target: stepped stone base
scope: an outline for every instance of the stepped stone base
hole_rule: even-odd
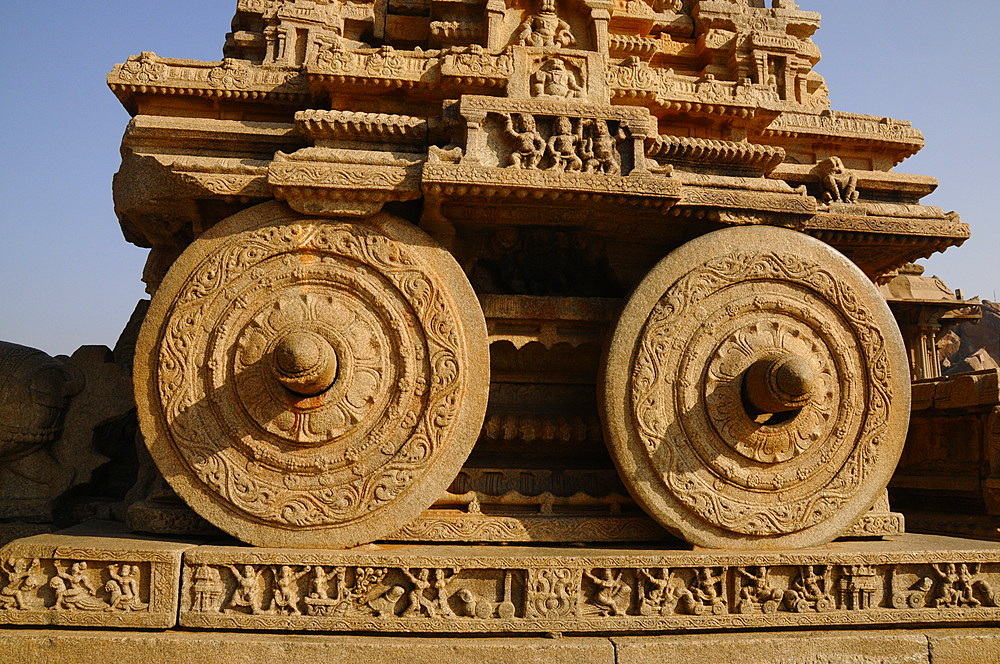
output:
[[[18,629],[0,630],[0,664],[147,664],[169,658],[172,664],[211,664],[218,662],[294,661],[298,664],[326,664],[331,661],[363,662],[367,664],[423,664],[436,661],[460,664],[654,664],[666,662],[697,662],[701,664],[730,664],[735,661],[759,664],[974,664],[1000,661],[1000,629],[978,627],[958,630],[903,630],[835,632],[783,632],[625,637],[527,638],[438,638],[248,634],[183,632],[140,632]]]
[[[341,551],[254,548],[218,540],[212,543],[160,540],[80,527],[74,531],[23,538],[0,549],[4,577],[0,595],[0,624],[153,628],[390,634],[544,635],[548,634],[611,635],[744,629],[979,625],[1000,621],[1000,544],[926,535],[904,535],[880,541],[842,541],[814,549],[768,552],[609,548],[382,544]]]

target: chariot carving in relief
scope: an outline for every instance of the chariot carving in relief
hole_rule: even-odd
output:
[[[483,541],[649,541],[676,537],[707,548],[780,549],[820,545],[844,534],[879,535],[864,524],[871,510],[887,512],[883,494],[901,452],[909,414],[910,370],[899,330],[875,282],[909,261],[965,241],[969,229],[953,215],[919,203],[934,183],[891,171],[923,143],[907,122],[830,111],[811,39],[820,17],[786,2],[543,0],[489,0],[485,3],[391,2],[241,2],[223,62],[202,63],[143,54],[112,71],[109,83],[135,117],[125,138],[115,203],[128,239],[152,249],[145,277],[154,296],[138,342],[135,382],[142,431],[151,455],[173,490],[205,520],[253,545],[340,548],[378,540]]]

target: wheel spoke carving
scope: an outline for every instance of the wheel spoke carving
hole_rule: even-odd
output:
[[[278,204],[267,204],[227,219],[200,239],[180,258],[157,293],[139,340],[137,382],[143,431],[152,454],[172,487],[207,520],[254,545],[348,546],[387,535],[405,525],[447,488],[471,449],[483,420],[488,383],[485,323],[470,285],[453,259],[413,226],[385,214],[352,224],[297,216]]]
[[[846,258],[814,239],[785,229],[748,227],[714,232],[675,251],[651,271],[627,304],[610,345],[602,384],[606,437],[621,474],[638,501],[665,527],[699,545],[722,547],[810,546],[834,539],[868,508],[888,481],[901,452],[909,406],[909,378],[901,339],[890,312],[874,287]]]

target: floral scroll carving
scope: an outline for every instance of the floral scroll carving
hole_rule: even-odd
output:
[[[801,238],[783,230],[747,228],[721,232],[740,234],[754,246],[735,250],[736,242],[717,254],[710,238],[697,254],[667,259],[679,267],[666,278],[669,288],[654,300],[654,285],[636,290],[644,299],[642,313],[626,311],[621,318],[636,317],[632,329],[639,333],[632,344],[618,333],[612,342],[627,345],[620,358],[630,364],[624,394],[616,397],[614,379],[607,385],[606,403],[626,403],[624,443],[614,413],[606,413],[612,424],[612,444],[622,463],[635,464],[670,498],[646,497],[645,507],[667,527],[681,530],[685,537],[721,544],[727,537],[774,542],[811,531],[820,539],[831,539],[849,525],[843,514],[866,509],[886,483],[901,450],[903,428],[894,401],[907,398],[901,340],[886,336],[892,328],[880,319],[887,316],[869,283],[826,248],[808,239],[799,253],[771,248]],[[760,365],[783,376],[802,393],[784,406],[759,397],[750,387]],[[610,360],[606,380],[619,368]],[[837,531],[826,527],[835,518]]]
[[[398,528],[410,519],[381,521],[380,513],[401,501],[428,476],[445,486],[452,464],[456,473],[468,449],[452,450],[454,436],[467,425],[470,391],[481,389],[482,378],[470,376],[468,342],[480,329],[457,310],[451,283],[414,250],[397,240],[396,222],[384,216],[367,225],[294,219],[272,204],[274,224],[256,218],[192,260],[189,275],[177,281],[156,317],[162,327],[144,329],[145,345],[156,368],[145,425],[155,453],[183,496],[190,481],[207,500],[192,502],[223,526],[249,540],[288,543],[283,529],[291,529],[313,542],[337,542],[336,528],[348,524],[358,542]],[[423,489],[429,504],[439,491]],[[481,421],[480,407],[473,405],[470,414]],[[471,447],[472,435],[458,446]]]

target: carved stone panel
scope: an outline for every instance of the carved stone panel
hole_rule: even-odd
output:
[[[150,452],[171,486],[206,520],[251,544],[337,548],[374,540],[405,526],[447,488],[471,450],[483,421],[489,379],[485,321],[477,300],[457,263],[422,232],[387,214],[354,223],[300,216],[272,202],[226,219],[196,241],[172,267],[152,304],[137,345],[136,382],[141,426]]]
[[[215,629],[395,633],[618,633],[675,630],[893,625],[921,623],[953,625],[997,620],[1000,615],[1000,544],[972,543],[922,536],[906,536],[889,543],[838,543],[825,548],[790,552],[727,552],[483,546],[472,548],[411,545],[343,552],[203,546],[186,553],[181,589],[180,624],[186,627]]]
[[[54,534],[36,536],[15,541],[0,550],[0,625],[64,625],[68,626],[168,628],[176,625],[178,605],[177,588],[180,581],[181,555],[191,544],[110,537],[87,537]]]
[[[717,231],[683,246],[658,264],[637,288],[625,308],[611,340],[601,385],[606,439],[624,482],[638,502],[667,529],[700,546],[773,549],[821,544],[839,536],[869,508],[884,489],[901,453],[909,408],[909,375],[903,343],[887,306],[874,287],[854,265],[826,245],[791,231],[774,228],[744,227]]]

